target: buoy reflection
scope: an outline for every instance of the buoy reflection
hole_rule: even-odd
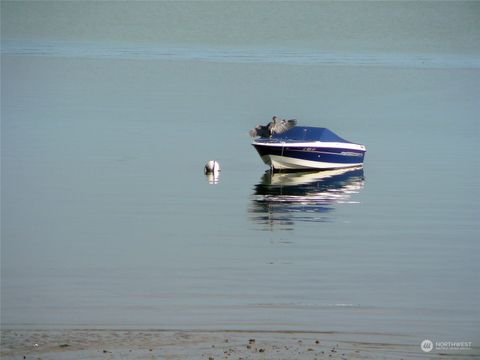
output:
[[[220,173],[221,172],[212,172],[214,173],[209,173],[205,174],[205,178],[206,177],[209,184],[215,185],[219,183]]]

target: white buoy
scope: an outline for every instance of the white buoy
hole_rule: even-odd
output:
[[[206,164],[204,168],[204,173],[207,174],[219,174],[217,173],[221,171],[219,163],[215,160],[209,160]]]
[[[219,180],[220,172],[220,167],[219,163],[215,160],[211,160],[206,163],[206,164],[204,168],[204,172],[206,176],[209,183],[212,184],[218,184]]]

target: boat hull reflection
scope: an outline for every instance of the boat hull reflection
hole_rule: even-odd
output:
[[[358,203],[351,198],[364,187],[364,174],[363,167],[354,168],[312,172],[278,173],[267,171],[262,177],[260,182],[255,186],[252,204],[250,211],[252,219],[259,224],[267,225],[269,230],[276,225],[291,230],[296,221],[323,222],[334,220],[331,214],[337,204],[346,203]]]

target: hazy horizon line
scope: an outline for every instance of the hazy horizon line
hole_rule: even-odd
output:
[[[444,68],[475,69],[480,68],[480,56],[461,54],[446,54],[411,52],[407,53],[371,51],[367,52],[345,51],[323,51],[297,48],[233,47],[208,45],[204,46],[197,44],[193,46],[173,46],[144,43],[140,44],[73,41],[43,41],[7,40],[2,42],[1,51],[2,55],[72,58],[107,59],[152,60],[181,61],[192,61],[230,63],[254,63],[293,65],[370,66],[420,68]]]

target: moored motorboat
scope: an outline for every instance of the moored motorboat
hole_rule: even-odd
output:
[[[252,143],[262,159],[273,170],[281,170],[336,169],[362,166],[366,150],[366,146],[345,140],[327,128],[303,126],[295,126],[281,133],[274,133],[270,136],[257,138]]]

